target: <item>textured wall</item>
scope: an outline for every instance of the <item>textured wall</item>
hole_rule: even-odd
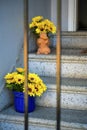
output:
[[[3,78],[4,75],[12,69],[16,62],[16,58],[19,53],[18,53],[20,48],[23,43],[23,0],[0,0],[0,110],[6,105],[10,102],[10,97],[7,91],[7,94],[5,90],[5,93],[2,89],[4,85]],[[7,99],[7,101],[5,102],[1,102],[5,100]]]

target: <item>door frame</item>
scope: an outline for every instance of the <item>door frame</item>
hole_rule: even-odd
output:
[[[78,0],[68,0],[68,31],[77,31],[78,27]]]
[[[78,0],[68,0],[68,26],[67,31],[77,31],[78,27]],[[57,18],[56,20],[57,16],[57,11],[56,13],[57,7],[57,0],[51,0],[51,19],[55,24],[56,26],[57,24]]]

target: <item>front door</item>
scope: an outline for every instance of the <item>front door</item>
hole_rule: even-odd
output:
[[[83,30],[81,31],[87,30],[87,0],[78,0],[78,30]]]

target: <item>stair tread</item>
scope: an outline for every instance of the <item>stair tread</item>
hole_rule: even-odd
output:
[[[86,36],[87,38],[87,31],[75,31],[77,32],[71,31],[72,32],[68,31],[70,32],[66,31],[62,31],[61,34],[63,36]],[[56,36],[56,35],[55,34],[55,36]]]
[[[68,48],[70,49],[62,49],[61,52],[61,59],[64,60],[62,59],[74,60],[78,60],[78,61],[82,60],[85,61],[83,60],[87,61],[87,52],[85,53],[81,53],[86,50],[84,49],[72,49]],[[29,53],[29,56],[28,56],[30,60],[36,59],[41,60],[39,59],[48,60],[56,60],[56,49],[54,48],[52,48],[52,50],[50,54],[46,55],[43,54],[39,55],[35,53],[37,52]]]
[[[35,122],[43,123],[42,124],[44,123],[56,125],[56,108],[46,107],[36,107],[36,110],[34,112],[30,113],[29,114],[29,119],[30,123],[32,122],[36,123]],[[72,125],[72,122],[74,126],[74,124],[76,125],[77,123],[77,126],[82,125],[80,126],[85,125],[86,129],[87,127],[87,111],[85,110],[74,110],[68,109],[70,110],[65,109],[61,109],[61,125],[64,125],[64,122],[69,124],[70,126],[70,122]],[[15,111],[13,106],[12,106],[8,108],[7,109],[0,112],[0,120],[3,121],[1,120],[5,121],[9,120],[10,121],[17,121],[15,122],[19,121],[18,122],[22,121],[23,123],[24,119],[24,115],[23,113],[19,113]]]
[[[64,90],[62,89],[67,89],[68,91],[74,89],[74,90],[78,90],[82,92],[85,91],[83,92],[87,92],[87,79],[83,79],[79,78],[81,79],[77,78],[68,78],[65,77],[61,78],[61,89]],[[46,85],[49,87],[47,88],[54,89],[55,89],[56,83],[56,77],[41,77]]]

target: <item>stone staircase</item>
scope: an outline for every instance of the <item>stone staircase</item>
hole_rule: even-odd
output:
[[[87,73],[87,56],[86,54],[82,54],[82,49],[87,48],[86,41],[87,43],[87,35],[85,32],[81,33],[82,32],[77,32],[75,33],[63,33],[62,36],[62,42],[61,63],[61,130],[87,130],[87,79],[86,81]],[[56,79],[56,54],[55,43],[56,39],[54,37],[52,40],[53,45],[51,54],[47,55],[37,55],[37,54],[33,52],[29,54],[29,71],[32,72],[36,73],[40,76],[41,76],[44,81],[46,84],[48,89],[47,89],[46,93],[44,93],[42,97],[36,98],[36,105],[37,103],[36,109],[33,113],[29,113],[29,130],[56,130]],[[0,112],[0,130],[10,130],[8,129],[15,130],[24,130],[24,125],[23,127],[24,121],[24,115],[20,113],[15,112],[13,106],[7,108]]]
[[[29,114],[29,130],[56,130],[56,108],[50,107],[37,107],[35,111],[34,112]],[[63,109],[61,109],[61,130],[87,130],[87,114],[86,116],[87,111],[85,109],[84,111],[82,110]],[[0,130],[24,130],[24,114],[19,113],[15,112],[13,107],[11,107],[1,112],[0,117]]]

